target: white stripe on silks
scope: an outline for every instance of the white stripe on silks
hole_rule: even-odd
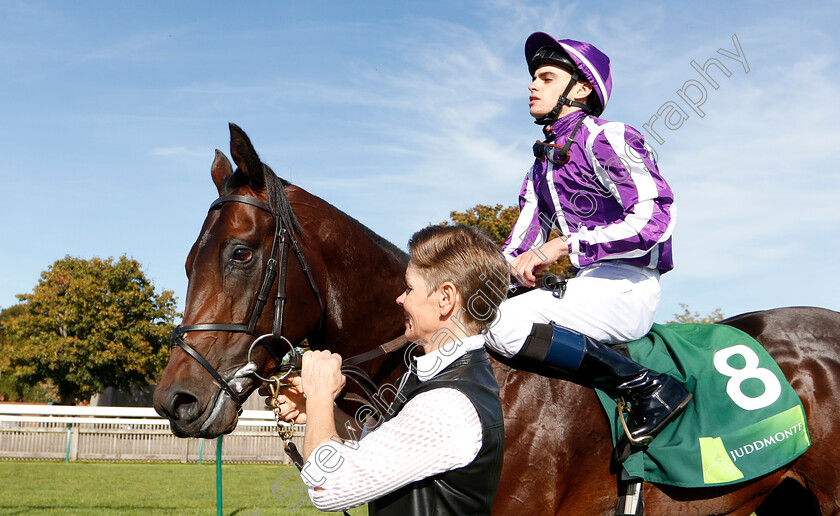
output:
[[[645,165],[640,155],[631,146],[627,144],[625,137],[626,125],[616,122],[612,122],[604,126],[604,134],[608,142],[619,157],[626,156],[630,151],[636,156],[629,156],[625,159],[622,159],[622,163],[627,170],[637,191],[637,198],[640,200],[653,199],[659,196],[658,188],[649,170]]]
[[[524,240],[524,236],[530,234],[529,228],[536,217],[538,206],[536,195],[534,191],[534,180],[533,182],[534,166],[529,172],[525,195],[526,201],[515,223],[511,232],[511,240],[508,246],[504,250],[504,254],[508,261],[512,261],[510,254],[513,250],[519,249],[522,245]],[[536,240],[541,244],[542,237],[541,236]],[[535,222],[539,223],[538,218]]]
[[[571,235],[568,222],[565,217],[564,211],[558,195],[553,176],[554,174],[554,165],[552,164],[549,171],[548,169],[546,172],[549,188],[548,188],[554,207],[555,214],[554,217],[554,224],[558,226],[561,232],[565,235]],[[550,161],[546,160],[547,168]]]
[[[605,129],[607,124],[599,126],[593,121],[587,117],[584,124],[590,132],[586,142],[586,151],[593,169],[595,171],[596,177],[605,190],[609,191],[611,195],[624,210],[624,205],[614,181],[606,171],[602,164],[596,158],[594,152],[594,143],[597,136]]]
[[[650,254],[650,260],[647,267],[651,269],[656,269],[659,261],[660,250],[659,243],[651,249]]]
[[[581,240],[585,241],[592,244],[601,244],[620,241],[639,235],[641,231],[649,221],[653,212],[655,206],[653,201],[650,200],[639,203],[634,206],[634,212],[628,213],[623,221],[589,230],[582,228],[579,233]],[[640,249],[634,252],[640,253],[635,256],[641,256],[647,253],[647,250]]]
[[[581,255],[579,251],[579,249],[577,254],[574,253],[569,255],[570,260],[574,268],[580,269],[581,267],[580,259]]]
[[[573,54],[585,64],[592,73],[596,80],[601,91],[604,96],[602,110],[606,108],[608,98],[606,98],[607,92],[603,78],[599,74],[596,68],[592,64],[591,62],[575,49],[565,44],[560,43],[563,49]]]
[[[611,254],[609,259],[625,259],[636,258],[644,256],[648,253],[652,253],[651,260],[651,268],[656,268],[659,258],[659,245],[670,238],[676,221],[676,209],[672,203],[670,213],[670,220],[665,232],[657,239],[657,243],[649,250],[640,249],[629,251],[625,253]],[[583,231],[578,234],[580,240],[588,243],[595,244],[617,241],[623,239],[617,238],[608,239],[601,237],[609,232],[606,230],[598,229],[594,231]],[[655,206],[654,201],[647,201],[636,205],[636,210],[641,205],[646,205]],[[612,230],[625,223],[621,223],[610,227],[608,231]],[[633,219],[632,214],[625,221]],[[651,219],[643,216],[639,219]],[[630,235],[638,234],[638,231]],[[636,220],[636,224],[640,223]]]
[[[649,251],[643,250],[633,250],[623,253],[609,254],[608,258],[603,258],[610,260],[629,259],[638,258],[642,257],[649,253]]]

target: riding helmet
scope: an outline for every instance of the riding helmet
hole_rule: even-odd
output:
[[[568,39],[559,40],[548,34],[541,32],[535,32],[528,37],[525,46],[526,59],[531,75],[540,66],[544,64],[553,64],[568,70],[571,64],[578,70],[592,86],[597,98],[591,114],[598,116],[602,113],[609,99],[612,87],[611,67],[609,58],[594,46],[588,43]]]

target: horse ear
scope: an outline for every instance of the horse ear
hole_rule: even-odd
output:
[[[233,123],[229,123],[229,127],[231,136],[231,152],[233,160],[241,172],[247,179],[249,185],[253,188],[264,188],[264,173],[262,164],[249,138],[243,130]]]
[[[218,192],[220,196],[224,195],[224,183],[227,178],[228,177],[233,174],[232,167],[229,160],[222,152],[217,149],[215,152],[215,158],[211,168],[211,174],[213,181],[217,187]]]

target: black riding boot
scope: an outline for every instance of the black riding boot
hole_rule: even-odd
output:
[[[644,367],[606,345],[576,332],[551,324],[536,323],[517,356],[540,363],[563,374],[569,380],[589,388],[596,387],[615,399],[622,399],[630,403],[630,437],[638,444],[650,440],[683,410],[692,397],[679,383],[666,374],[658,373]]]

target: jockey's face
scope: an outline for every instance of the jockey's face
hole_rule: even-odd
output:
[[[571,74],[563,68],[549,64],[541,66],[535,71],[533,80],[529,86],[530,95],[529,100],[530,115],[537,119],[543,117],[554,109],[560,96],[565,90],[571,78]],[[571,100],[583,102],[592,90],[592,86],[585,82],[576,82],[567,96]],[[580,108],[564,105],[559,115],[561,117]]]
[[[403,308],[405,315],[405,336],[412,341],[421,340],[426,343],[430,343],[432,335],[441,327],[441,315],[439,290],[431,293],[427,291],[427,287],[424,279],[414,266],[409,265],[406,271],[406,289],[395,301]]]

